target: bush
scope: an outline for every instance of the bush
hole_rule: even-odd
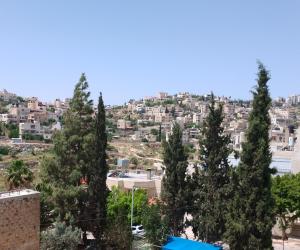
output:
[[[10,151],[9,147],[4,146],[0,146],[0,154],[3,155],[8,155]]]
[[[130,159],[130,163],[134,165],[138,165],[138,159],[135,157],[131,157]]]
[[[80,244],[81,230],[78,228],[70,226],[66,226],[66,224],[61,222],[59,222],[55,224],[55,228],[52,229],[48,229],[48,230],[41,233],[41,250],[70,250],[77,249],[79,242]]]
[[[25,140],[33,140],[42,141],[44,140],[42,135],[25,134],[21,136],[23,137],[22,138]]]

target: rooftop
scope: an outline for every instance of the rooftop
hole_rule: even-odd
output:
[[[34,190],[28,189],[23,189],[21,190],[14,190],[10,191],[0,192],[0,200],[3,199],[11,198],[16,197],[26,196],[35,194],[39,194],[40,193]]]

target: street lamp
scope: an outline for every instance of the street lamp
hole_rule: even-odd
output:
[[[132,196],[131,211],[131,229],[132,231],[133,221],[133,214],[134,200],[134,191],[138,188],[134,186],[132,188]]]

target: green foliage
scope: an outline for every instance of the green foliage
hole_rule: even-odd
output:
[[[10,138],[18,138],[19,136],[19,127],[17,125],[13,124],[7,124],[6,126],[7,136]]]
[[[0,136],[5,136],[6,134],[6,129],[7,131],[6,127],[6,124],[4,122],[0,121]]]
[[[22,139],[27,140],[44,141],[43,140],[43,136],[41,135],[27,134],[23,134],[22,137]]]
[[[101,93],[98,100],[98,111],[96,117],[96,129],[95,133],[96,135],[94,145],[95,143],[94,154],[91,159],[90,159],[92,163],[86,172],[86,176],[88,185],[88,198],[87,215],[86,219],[89,220],[88,227],[89,230],[92,231],[96,239],[96,243],[98,248],[100,249],[104,248],[105,243],[104,240],[104,230],[107,223],[106,219],[107,213],[106,208],[107,203],[108,189],[106,185],[106,182],[108,170],[108,166],[106,160],[107,156],[106,153],[107,143],[106,124],[105,109]],[[89,149],[93,152],[92,148]]]
[[[3,155],[8,155],[10,151],[9,147],[5,146],[0,146],[0,154]]]
[[[98,149],[95,143],[96,132],[95,127],[95,120],[93,117],[93,104],[89,97],[88,87],[88,83],[84,74],[82,74],[79,81],[75,87],[73,97],[70,102],[70,108],[63,116],[64,123],[63,130],[59,131],[54,135],[53,140],[54,145],[53,154],[44,158],[41,165],[41,174],[42,182],[50,186],[53,192],[51,199],[53,205],[56,213],[59,217],[61,221],[65,221],[79,227],[84,232],[88,229],[87,216],[87,205],[89,200],[90,190],[87,193],[86,187],[82,184],[82,180],[87,178],[94,170],[95,165],[98,160],[95,150]]]
[[[56,222],[58,223],[55,223],[55,227],[53,229],[51,228],[41,233],[41,250],[72,250],[77,249],[78,245],[80,242],[81,230],[78,228],[70,226],[68,226],[64,223],[60,222]]]
[[[130,226],[131,206],[132,200],[132,196],[131,192],[125,192],[120,190],[119,188],[113,187],[110,193],[109,194],[107,204],[107,213],[110,221],[111,220],[115,220],[116,216],[117,218],[119,214],[124,214],[126,217],[129,224]],[[147,203],[147,195],[145,191],[141,189],[138,189],[134,191],[134,196],[133,219],[133,223],[136,224],[140,224],[142,220],[143,214],[143,210]]]
[[[160,123],[157,137],[157,141],[160,142],[162,141],[162,127]]]
[[[37,183],[34,189],[40,192],[40,212],[41,230],[42,230],[54,222],[54,219],[52,215],[52,212],[54,209],[53,203],[51,202],[51,198],[53,191],[50,186],[44,183]]]
[[[138,165],[138,159],[135,157],[131,157],[130,159],[130,163],[136,166]]]
[[[8,185],[9,190],[25,187],[30,187],[33,180],[33,174],[31,170],[26,166],[22,160],[16,160],[11,163],[11,164],[7,169],[5,173],[6,179],[6,181]]]
[[[168,229],[162,217],[161,212],[161,204],[157,203],[159,204],[150,205],[146,206],[143,213],[142,223],[144,227],[146,233],[146,237],[148,241],[152,244],[161,246],[162,245],[166,242],[168,233]]]
[[[274,171],[270,167],[271,160],[272,156],[269,147],[269,129],[270,125],[269,110],[271,103],[267,82],[270,78],[268,72],[262,64],[259,64],[259,69],[257,82],[258,84],[253,92],[253,108],[249,117],[249,125],[246,134],[246,143],[242,143],[241,161],[236,172],[232,177],[232,188],[235,192],[231,201],[227,225],[226,238],[232,250],[239,249],[272,249],[271,231],[274,224],[274,201],[271,194],[271,175]]]
[[[159,131],[158,130],[153,128],[153,129],[150,130],[150,133],[153,135],[158,135]]]
[[[130,227],[130,223],[128,220],[127,216],[127,211],[121,209],[121,210],[116,211],[118,212],[114,214],[114,217],[111,217],[109,221],[110,221],[106,228],[106,243],[107,249],[113,249],[124,250],[131,249],[132,243],[132,239],[133,239]]]
[[[193,209],[191,209],[193,232],[197,238],[203,241],[211,243],[222,240],[223,234],[225,230],[227,207],[226,203],[230,200],[230,178],[231,166],[228,161],[228,158],[232,151],[229,147],[230,137],[224,134],[224,128],[222,127],[223,117],[223,110],[222,106],[216,107],[213,93],[211,96],[208,115],[204,122],[201,132],[201,137],[199,142],[200,146],[200,158],[202,169],[194,173],[191,182],[191,188],[193,191],[193,200],[192,205]]]
[[[186,211],[187,199],[188,194],[187,189],[186,172],[188,163],[187,162],[187,156],[185,153],[184,148],[182,144],[182,132],[178,124],[175,124],[172,130],[172,133],[169,138],[169,141],[163,143],[163,156],[164,164],[166,167],[166,173],[163,179],[163,185],[162,200],[164,205],[163,210],[167,225],[170,230],[172,235],[179,236],[183,232],[184,226],[184,215]]]
[[[300,174],[298,173],[297,175],[289,174],[281,176],[277,176],[272,179],[272,193],[275,200],[275,212],[278,219],[280,229],[282,230],[282,237],[285,241],[288,237],[286,232],[294,223],[300,216]]]
[[[184,146],[184,150],[186,154],[187,155],[188,155],[192,154],[196,152],[196,150],[193,144],[185,144]]]
[[[49,126],[53,124],[54,123],[56,123],[56,120],[51,118],[46,121],[41,123],[42,126]]]

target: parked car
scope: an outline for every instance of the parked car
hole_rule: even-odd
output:
[[[143,227],[143,225],[135,225],[133,226],[132,227],[132,234],[136,236],[143,236],[145,235],[145,231]]]

